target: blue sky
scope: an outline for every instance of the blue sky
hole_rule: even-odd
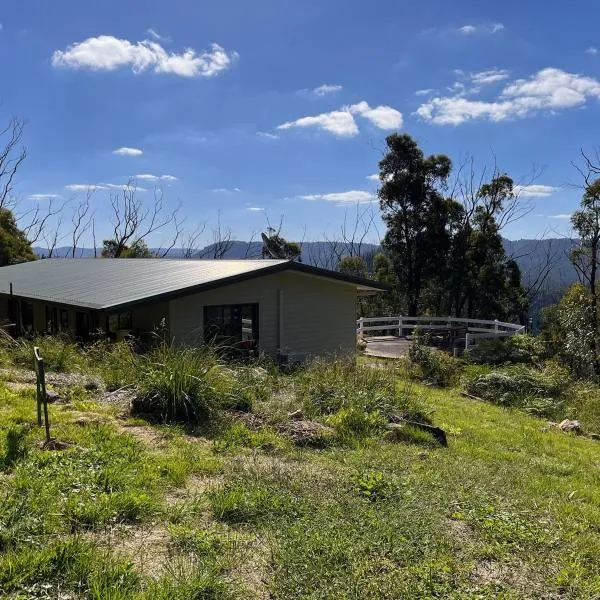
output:
[[[346,213],[368,205],[378,184],[367,177],[376,173],[386,134],[399,130],[414,135],[427,153],[448,153],[456,163],[471,153],[480,168],[493,162],[525,186],[520,192],[534,204],[531,214],[504,232],[512,238],[537,236],[547,230],[568,231],[568,216],[578,204],[577,174],[571,164],[582,148],[592,152],[600,143],[600,41],[597,30],[600,8],[584,1],[535,3],[471,1],[453,2],[343,1],[229,1],[210,3],[177,0],[147,3],[105,0],[101,2],[24,0],[4,5],[0,15],[0,115],[5,121],[14,114],[28,121],[24,139],[30,153],[16,188],[22,207],[52,194],[75,203],[85,186],[96,185],[93,202],[99,238],[108,233],[109,196],[131,176],[140,176],[138,184],[150,198],[154,186],[161,185],[168,205],[181,204],[188,228],[207,222],[206,240],[218,217],[242,240],[284,217],[283,234],[292,238],[318,239],[337,230]],[[150,242],[160,244],[159,233]]]

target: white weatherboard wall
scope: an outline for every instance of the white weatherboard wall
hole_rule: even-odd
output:
[[[265,276],[207,291],[178,298],[170,301],[169,318],[171,333],[176,341],[191,344],[202,342],[204,306],[213,305],[259,303],[259,349],[273,356],[281,349],[297,360],[310,356],[354,351],[356,343],[355,328],[357,291],[355,285],[297,272],[284,272]],[[283,321],[280,328],[280,317]]]

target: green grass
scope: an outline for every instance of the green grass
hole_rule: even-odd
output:
[[[463,398],[459,388],[437,388],[415,382],[413,372],[392,362],[364,362],[358,367],[348,362],[319,361],[300,371],[284,374],[267,365],[240,366],[209,363],[218,372],[203,379],[203,387],[216,378],[212,393],[221,413],[232,397],[250,399],[254,414],[213,414],[214,421],[197,427],[117,419],[117,409],[102,402],[99,391],[70,387],[64,404],[51,405],[52,435],[70,445],[63,451],[42,450],[43,431],[35,425],[35,401],[32,389],[11,390],[0,381],[0,596],[11,598],[45,597],[108,598],[117,600],[211,598],[339,599],[438,598],[592,598],[600,596],[600,442],[557,431],[544,420],[513,407]],[[561,416],[580,419],[588,431],[600,426],[600,391],[594,384],[570,383],[566,391],[557,379]],[[327,444],[316,446],[296,444],[280,426],[296,408],[332,429]],[[387,432],[385,424],[392,413],[427,418],[447,432],[449,447],[442,448],[426,432],[410,427]],[[187,387],[187,376],[169,383],[174,363],[143,384],[170,393]],[[131,381],[130,364],[116,370],[110,387],[119,388]],[[92,370],[97,375],[126,351],[123,346]],[[468,377],[486,376],[491,368],[477,365],[464,370]],[[92,371],[84,355],[79,369]],[[77,425],[83,413],[89,422]]]

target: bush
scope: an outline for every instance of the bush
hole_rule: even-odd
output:
[[[453,383],[460,367],[460,362],[443,351],[433,348],[427,346],[419,337],[415,337],[409,348],[409,360],[420,368],[422,377],[425,381],[441,387],[445,387]]]
[[[39,336],[32,339],[7,340],[3,339],[2,343],[8,347],[13,363],[17,366],[33,370],[34,360],[33,349],[37,346],[43,359],[46,371],[63,372],[70,372],[82,365],[82,352],[69,336],[57,336]]]
[[[532,364],[539,364],[546,355],[545,344],[538,338],[528,335],[519,334],[508,337],[483,339],[478,342],[466,352],[466,358],[471,362],[477,364],[529,363]]]
[[[476,376],[469,379],[465,378],[463,382],[466,391],[470,394],[499,405],[517,407],[541,416],[551,416],[559,409],[562,404],[560,397],[568,382],[568,374],[565,369],[555,365],[550,365],[541,370],[520,366],[493,371],[489,373]]]
[[[396,391],[397,373],[395,366],[381,368],[361,365],[357,365],[355,359],[316,359],[299,373],[297,380],[297,391],[305,412],[308,416],[329,415],[354,406],[365,412],[378,411],[383,414],[401,407],[409,401],[399,398]]]
[[[195,424],[206,420],[217,409],[251,410],[252,398],[248,394],[243,382],[238,379],[237,372],[226,366],[212,350],[186,347],[178,347],[171,344],[162,343],[146,355],[140,357],[138,361],[138,396],[133,404],[134,411],[140,413],[153,414],[163,421],[179,421]]]
[[[341,409],[336,413],[327,417],[325,423],[334,428],[336,432],[336,436],[343,442],[352,443],[357,439],[365,438],[374,435],[383,429],[386,421],[380,412],[376,410],[368,412],[357,406],[349,406],[351,407]]]
[[[263,427],[257,431],[252,431],[243,422],[234,422],[224,431],[214,443],[214,448],[216,452],[232,452],[244,448],[270,450],[278,449],[283,450],[290,446],[278,433],[271,429]]]

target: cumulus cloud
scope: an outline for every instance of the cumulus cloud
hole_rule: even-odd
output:
[[[147,34],[154,39],[158,41],[170,41],[170,38],[160,35],[156,30],[152,28],[148,28],[147,30]]]
[[[356,104],[344,106],[339,110],[324,113],[314,116],[303,117],[294,121],[290,121],[280,125],[276,128],[282,130],[293,128],[317,127],[335,135],[339,137],[352,137],[358,135],[359,131],[354,115],[362,117],[368,120],[378,128],[386,130],[400,128],[403,122],[402,113],[391,107],[382,105],[372,108],[367,102],[363,101]]]
[[[103,190],[123,190],[128,184],[97,183],[89,183],[87,184],[71,184],[65,185],[65,189],[76,192],[81,191],[85,191],[92,190],[90,191]],[[136,191],[142,192],[147,191],[145,187],[135,186]]]
[[[123,156],[139,156],[143,154],[143,151],[140,149],[128,147],[122,147],[113,151],[113,154]]]
[[[40,194],[31,194],[26,197],[30,200],[38,201],[47,200],[57,199],[63,197],[59,194],[46,193],[42,193]]]
[[[199,53],[189,47],[180,53],[167,52],[159,43],[148,39],[135,43],[107,35],[101,35],[70,45],[64,50],[57,50],[53,53],[51,61],[53,66],[74,69],[85,69],[103,71],[110,71],[128,66],[136,75],[149,70],[157,74],[168,73],[184,77],[211,77],[229,68],[238,55],[234,52],[229,52],[217,44],[212,44],[210,49]]]
[[[279,139],[279,136],[275,134],[267,132],[258,131],[257,133],[256,131],[256,135],[263,138],[272,140]]]
[[[434,89],[432,88],[425,88],[427,89],[423,89],[417,90],[413,93],[418,96],[424,96],[429,95],[434,92]]]
[[[293,128],[317,127],[335,135],[341,137],[352,137],[358,135],[359,131],[358,127],[351,113],[344,110],[339,110],[312,116],[303,117],[293,121],[285,122],[276,128],[282,130]]]
[[[302,199],[312,201],[319,201],[319,200],[331,202],[344,203],[359,203],[374,202],[377,198],[370,192],[365,191],[351,190],[352,191],[322,194],[313,194],[301,196]]]
[[[178,178],[172,175],[165,175],[143,174],[135,175],[135,179],[145,181],[150,181],[155,182],[160,180],[164,181],[168,181],[170,182],[179,180]]]
[[[359,115],[369,120],[377,127],[384,130],[397,129],[402,127],[403,121],[402,113],[392,107],[380,105],[372,109],[367,102],[363,101],[357,104],[351,105],[348,108],[349,112]]]
[[[553,186],[537,184],[532,184],[530,185],[518,185],[514,186],[514,192],[519,195],[523,197],[548,197],[552,195],[560,189]]]
[[[546,68],[527,79],[518,79],[506,86],[494,100],[475,100],[466,98],[461,95],[433,98],[419,107],[416,112],[423,120],[440,125],[455,125],[474,120],[502,121],[530,116],[542,112],[553,112],[569,108],[584,106],[590,98],[600,99],[600,83],[597,79],[567,72],[554,68]]]
[[[465,25],[461,27],[457,30],[461,33],[466,35],[474,33],[477,31],[477,27],[476,27],[472,25]]]
[[[369,175],[365,178],[371,181],[379,181],[379,175],[378,173],[374,173],[374,174]]]
[[[590,55],[594,56],[598,54],[599,51],[598,48],[594,47],[588,47],[585,52]]]
[[[253,206],[251,206],[246,209],[252,212],[264,212],[265,209],[261,207]]]

